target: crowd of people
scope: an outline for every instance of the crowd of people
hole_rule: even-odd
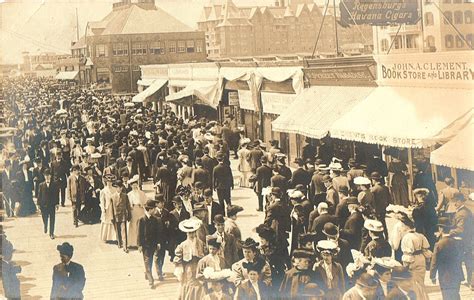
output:
[[[72,87],[58,87],[49,79],[24,79],[3,81],[5,99],[9,108],[5,114],[5,125],[16,128],[10,143],[2,143],[2,203],[7,217],[25,217],[40,211],[44,226],[44,233],[55,239],[55,212],[70,203],[72,209],[71,228],[100,223],[100,241],[114,243],[125,252],[136,249],[143,255],[146,280],[153,289],[156,282],[165,280],[163,269],[166,262],[174,265],[174,274],[180,282],[179,299],[427,299],[424,276],[428,273],[434,284],[438,279],[444,299],[459,299],[460,284],[465,279],[472,288],[473,215],[465,204],[470,199],[454,187],[452,178],[446,178],[447,188],[437,193],[429,174],[419,171],[413,191],[408,190],[405,164],[394,159],[389,166],[376,154],[365,165],[354,159],[343,162],[326,150],[318,149],[308,140],[301,157],[293,161],[298,167],[292,170],[287,164],[287,157],[278,146],[278,141],[270,141],[268,145],[259,140],[250,140],[231,122],[219,122],[196,116],[185,119],[178,117],[168,106],[160,111],[147,106],[133,104],[125,98]],[[239,213],[250,208],[233,204],[234,175],[230,164],[235,158],[238,165],[238,184],[243,188],[252,188],[262,221],[255,229],[257,239],[243,235],[237,221]],[[81,273],[79,286],[73,279],[57,281],[53,298],[80,298],[85,284],[84,270],[76,266]],[[63,263],[55,267],[55,274],[62,274],[72,255],[72,246],[66,243],[58,246]],[[12,264],[10,255],[4,251],[2,258],[3,267],[18,273]],[[143,191],[143,186],[151,184],[154,190],[153,197]],[[386,221],[389,216],[396,223],[389,228]],[[413,193],[415,199],[410,201],[409,193]]]

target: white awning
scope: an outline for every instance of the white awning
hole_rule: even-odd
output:
[[[57,74],[55,78],[58,80],[76,80],[78,75],[79,71],[62,71]]]
[[[308,89],[303,90],[296,98],[289,108],[284,111],[276,120],[272,122],[272,129],[276,131],[290,133],[295,133],[318,139],[325,137],[328,133],[330,126],[338,119],[353,108],[358,103],[367,97],[374,89],[374,87],[358,87],[336,86],[315,86]]]
[[[432,146],[437,143],[446,142],[459,132],[470,120],[473,114],[474,100],[474,91],[469,89],[453,89],[410,87],[377,87],[368,97],[357,105],[348,113],[334,123],[330,130],[331,137],[348,140],[397,147],[419,148]]]
[[[439,148],[431,152],[430,159],[431,164],[463,169],[474,171],[474,155],[473,157],[474,145],[473,137],[474,135],[474,124],[472,121],[453,138]]]
[[[137,85],[145,86],[149,86],[157,79],[144,78],[146,79],[140,79],[137,81]]]
[[[167,83],[167,79],[156,79],[150,86],[140,93],[136,95],[132,98],[132,102],[139,103],[143,102],[147,102],[147,99],[159,90]]]
[[[214,81],[200,81],[192,82],[194,81],[189,81],[185,88],[178,92],[170,95],[166,97],[166,101],[175,102],[179,102],[184,99],[187,99],[188,97],[195,96],[194,103],[199,104],[210,106],[216,108],[220,99],[217,99],[218,87],[218,83]]]

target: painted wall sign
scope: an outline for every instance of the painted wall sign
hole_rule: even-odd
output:
[[[296,98],[296,94],[273,93],[265,92],[261,92],[261,96],[263,107],[263,112],[266,113],[277,114],[281,114],[289,108]]]
[[[303,70],[305,78],[308,80],[311,86],[316,85],[349,85],[353,84],[360,85],[366,84],[371,85],[375,85],[375,77],[370,70],[368,66],[363,65],[361,66],[354,66],[332,67],[328,67],[308,68]]]
[[[251,91],[247,90],[238,90],[238,93],[239,105],[241,109],[256,111],[252,98],[252,94]]]
[[[346,25],[365,24],[377,25],[400,24],[415,24],[420,20],[418,9],[418,0],[412,0],[408,1],[400,0],[341,0],[340,3],[341,22]]]

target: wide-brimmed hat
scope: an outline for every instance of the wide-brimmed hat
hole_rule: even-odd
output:
[[[264,224],[260,224],[256,229],[256,231],[260,238],[262,238],[268,241],[272,241],[275,238],[276,234],[274,230],[270,227]]]
[[[260,273],[265,265],[265,260],[262,258],[256,258],[258,259],[254,262],[244,262],[242,263],[242,267],[246,269],[248,273],[249,272],[254,271]]]
[[[359,185],[370,185],[371,183],[370,179],[366,177],[359,176],[355,178],[354,179],[354,184]]]
[[[224,224],[225,222],[224,216],[222,214],[218,214],[214,216],[213,221],[216,224]]]
[[[365,228],[370,231],[375,232],[383,232],[384,228],[382,222],[378,221],[379,220],[366,219],[364,222],[364,228]]]
[[[294,190],[288,190],[288,194],[291,199],[300,199],[304,197],[304,195],[300,190],[296,190],[296,189]]]
[[[299,234],[298,239],[300,245],[304,245],[308,243],[309,242],[314,242],[316,238],[317,234],[315,233],[301,233],[303,234]]]
[[[96,159],[98,159],[102,157],[103,156],[99,153],[98,152],[91,154],[91,158]]]
[[[135,175],[127,181],[129,183],[127,184],[132,184],[139,181],[139,175]]]
[[[207,235],[209,236],[206,236],[206,241],[208,245],[213,246],[216,248],[220,248],[221,244],[222,246],[222,241],[220,237],[215,236],[211,235]]]
[[[338,247],[336,243],[334,241],[330,240],[320,240],[317,244],[316,249],[321,253],[327,253],[334,254],[338,252]]]
[[[423,195],[427,195],[429,194],[429,190],[426,188],[418,188],[413,190],[413,194],[416,195],[420,194]]]
[[[306,249],[295,249],[292,254],[292,257],[295,258],[305,258],[312,259],[314,258],[314,254],[313,252]]]
[[[251,238],[247,238],[246,240],[241,242],[241,247],[245,249],[252,248],[252,249],[256,249],[259,245],[259,243],[255,241],[255,240]]]
[[[117,179],[116,175],[112,174],[107,174],[103,176],[104,180],[108,182],[111,181],[109,182],[113,182]]]
[[[178,226],[178,227],[182,232],[189,233],[197,231],[200,227],[201,227],[202,223],[201,221],[195,218],[191,218],[181,221]]]
[[[65,255],[69,257],[72,257],[74,250],[73,246],[67,242],[62,243],[64,244],[58,245],[57,246],[57,250],[58,250],[60,254]]]
[[[227,215],[228,217],[233,216],[240,212],[244,210],[243,207],[236,205],[229,205],[231,206],[227,206]]]
[[[324,226],[322,232],[327,236],[337,236],[339,233],[339,227],[334,224],[330,222],[326,222]]]

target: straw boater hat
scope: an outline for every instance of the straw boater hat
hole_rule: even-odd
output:
[[[416,195],[420,194],[425,195],[425,196],[429,194],[429,190],[426,188],[418,188],[413,190],[413,194]]]
[[[129,179],[127,183],[130,184],[132,184],[139,181],[139,175],[135,175],[130,179]]]
[[[364,228],[365,228],[370,231],[375,232],[383,232],[383,224],[379,221],[378,220],[366,219],[364,222]]]
[[[91,158],[96,159],[98,159],[102,157],[102,155],[101,154],[96,152],[96,153],[91,154]]]
[[[333,241],[329,240],[320,240],[317,244],[316,249],[321,253],[327,253],[334,254],[338,252],[338,248],[337,244]]]
[[[365,177],[359,176],[354,179],[354,184],[359,185],[370,185],[371,183],[370,179]]]
[[[197,231],[201,226],[202,222],[199,220],[195,218],[190,218],[192,219],[187,219],[180,222],[178,227],[182,232],[189,233]]]

